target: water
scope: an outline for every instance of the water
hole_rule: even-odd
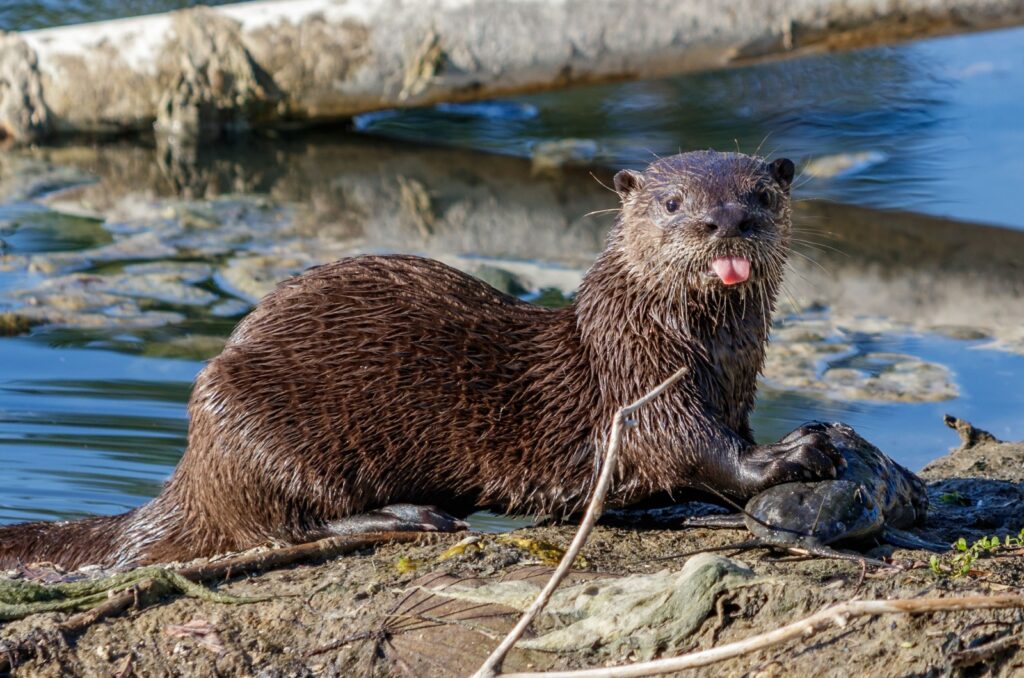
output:
[[[525,159],[539,143],[571,137],[595,141],[588,163],[639,167],[655,153],[705,147],[777,150],[804,163],[800,198],[823,197],[860,206],[844,207],[813,201],[798,205],[803,238],[826,245],[801,244],[801,252],[822,266],[795,258],[783,319],[798,326],[825,318],[828,341],[844,349],[810,367],[819,384],[829,368],[862,367],[865,378],[884,370],[885,354],[898,353],[948,369],[956,397],[938,401],[879,401],[773,382],[763,388],[753,423],[762,440],[776,439],[805,419],[845,420],[902,462],[918,468],[957,441],[940,419],[948,411],[1006,438],[1023,438],[1024,324],[1024,218],[1011,200],[1019,193],[1024,149],[1019,93],[1024,88],[1024,31],[995,32],[680,78],[587,88],[501,102],[364,116],[358,134],[327,132],[262,139],[202,151],[195,163],[176,163],[144,141],[99,147],[60,146],[0,156],[0,315],[10,308],[47,321],[26,336],[0,338],[0,523],[121,512],[156,494],[185,447],[186,404],[192,380],[250,305],[275,280],[318,261],[360,252],[409,251],[439,257],[498,283],[512,275],[527,292],[548,286],[570,291],[599,248],[610,217],[585,215],[616,202],[584,169],[537,175]],[[37,26],[52,20],[23,2],[0,11],[0,27]],[[111,16],[113,6],[49,4],[75,20]],[[387,136],[497,152],[497,156],[388,140]],[[503,528],[510,523],[485,519],[477,524]]]
[[[0,7],[0,30],[19,31],[104,20],[156,13],[200,5],[216,5],[229,4],[225,0],[18,0],[6,0]]]
[[[198,361],[154,359],[125,353],[64,346],[58,350],[46,340],[8,339],[3,342],[4,367],[0,404],[0,455],[5,471],[0,506],[0,521],[11,522],[37,518],[60,518],[99,513],[117,513],[154,495],[184,449],[187,422],[181,405],[186,401],[194,375],[202,366]]]
[[[361,129],[421,141],[438,139],[501,153],[528,155],[537,144],[570,136],[597,142],[595,160],[611,166],[641,166],[655,157],[697,147],[772,152],[803,161],[839,154],[864,156],[834,177],[801,176],[802,194],[879,207],[909,209],[972,221],[1024,228],[1024,214],[1011,187],[1024,181],[1024,64],[1024,28],[956,37],[651,81],[593,87],[521,98],[502,106],[466,105],[361,116],[356,123]]]

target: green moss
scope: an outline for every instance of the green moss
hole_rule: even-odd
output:
[[[154,590],[156,594],[178,593],[208,601],[239,604],[259,601],[264,598],[246,598],[217,593],[188,579],[174,571],[159,567],[146,567],[93,580],[46,585],[35,582],[19,580],[0,580],[0,621],[8,621],[43,612],[72,611],[91,609],[108,600],[111,594],[125,590],[151,579],[155,583]]]
[[[936,574],[953,578],[965,576],[971,572],[975,564],[979,559],[1002,551],[1013,550],[1024,548],[1024,528],[1015,536],[1007,535],[1001,540],[996,536],[982,538],[969,545],[965,538],[961,537],[952,545],[953,553],[942,556],[934,555],[930,558],[929,567]]]
[[[426,562],[424,559],[413,558],[409,556],[400,556],[395,564],[395,570],[401,574],[411,573],[415,571]]]
[[[565,553],[564,549],[544,541],[521,537],[511,534],[504,534],[498,537],[497,542],[515,546],[548,565],[555,566],[560,562]],[[589,566],[584,556],[577,556],[574,562],[574,566],[583,568]]]
[[[477,552],[483,550],[487,542],[483,539],[470,540],[466,539],[442,552],[438,558],[439,561],[444,561],[454,557],[460,556],[468,553]]]
[[[547,542],[510,534],[502,534],[497,536],[473,536],[458,543],[439,554],[433,562],[440,562],[483,551],[492,543],[510,545],[523,551],[545,564],[553,566],[558,564],[565,553],[564,549]],[[409,556],[400,556],[395,563],[395,569],[402,574],[412,572],[428,562],[428,559],[416,558]],[[573,564],[577,567],[583,568],[588,566],[588,562],[582,556],[578,556]]]
[[[16,336],[28,333],[32,327],[38,323],[38,322],[13,312],[0,313],[0,336]]]
[[[942,493],[938,498],[939,502],[947,505],[960,506],[971,506],[972,503],[969,497],[960,492],[955,491],[953,492]]]
[[[534,304],[551,308],[559,308],[567,306],[572,303],[573,295],[564,295],[561,291],[556,288],[542,288],[535,299],[531,299]]]

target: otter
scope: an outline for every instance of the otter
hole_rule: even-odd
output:
[[[685,365],[689,373],[638,414],[639,425],[626,433],[610,504],[621,506],[691,488],[711,488],[740,502],[777,483],[834,477],[843,461],[821,431],[799,429],[776,444],[756,444],[748,421],[791,238],[790,191],[795,168],[791,161],[709,151],[659,158],[643,171],[621,170],[613,179],[622,205],[604,249],[586,275],[571,306],[546,309],[510,296],[439,262],[412,256],[358,256],[318,266],[280,284],[238,324],[222,352],[198,374],[190,400],[187,450],[162,492],[149,503],[120,515],[56,523],[37,522],[0,528],[0,565],[46,560],[68,568],[89,564],[120,566],[189,559],[261,545],[303,542],[333,534],[381,530],[457,530],[466,526],[460,519],[477,509],[571,517],[583,507],[594,481],[595,460],[605,448],[613,414]]]

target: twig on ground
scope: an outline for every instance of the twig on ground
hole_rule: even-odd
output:
[[[129,676],[133,675],[133,661],[134,655],[130,651],[126,656],[124,661],[120,669],[114,678],[129,678]]]
[[[1023,639],[1019,633],[1012,633],[1003,637],[973,648],[969,648],[951,653],[948,658],[953,668],[966,668],[992,658],[1021,644]]]
[[[574,538],[551,577],[532,605],[524,613],[518,622],[476,672],[473,678],[491,678],[497,674],[505,657],[535,618],[546,605],[554,591],[568,573],[603,510],[604,501],[614,475],[624,430],[635,425],[631,417],[636,411],[658,396],[687,373],[688,369],[683,367],[646,394],[631,404],[622,407],[615,413],[606,449],[601,460],[601,470],[587,509]]]
[[[799,638],[808,638],[834,626],[844,628],[852,618],[888,614],[916,614],[947,611],[1024,608],[1024,595],[997,595],[918,599],[849,601],[829,606],[810,616],[774,630],[721,646],[673,657],[621,666],[586,670],[502,674],[502,678],[637,678],[707,666]]]

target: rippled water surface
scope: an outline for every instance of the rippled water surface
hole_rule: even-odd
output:
[[[0,30],[18,31],[112,19],[169,11],[199,5],[217,5],[228,4],[227,0],[5,0],[0,5]]]
[[[846,208],[816,201],[799,204],[800,243],[777,328],[777,347],[788,358],[770,366],[754,421],[761,438],[775,439],[806,419],[843,419],[904,463],[918,468],[956,442],[940,419],[948,411],[1006,438],[1024,438],[1024,218],[1016,204],[1023,176],[1024,30],[996,32],[679,78],[588,88],[500,102],[363,116],[355,133],[331,132],[251,140],[201,152],[196,160],[173,157],[147,143],[44,148],[0,157],[0,315],[9,311],[37,323],[27,335],[0,338],[0,522],[122,511],[155,494],[184,450],[190,382],[237,322],[273,281],[319,261],[360,252],[405,251],[441,257],[517,294],[560,298],[571,291],[601,245],[610,215],[585,216],[616,202],[584,169],[550,173],[527,158],[552,154],[543,144],[568,139],[580,165],[640,166],[656,154],[707,147],[773,151],[799,159],[803,172],[798,196],[849,202]],[[0,10],[0,26],[40,26],[28,3]],[[49,3],[73,20],[110,16],[110,9]],[[493,151],[495,155],[415,145],[411,140]],[[609,181],[608,169],[593,169],[598,180]]]

